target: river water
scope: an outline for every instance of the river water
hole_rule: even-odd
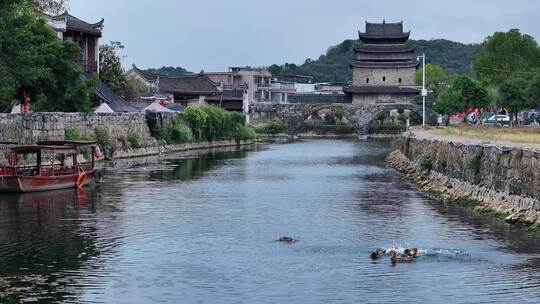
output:
[[[506,225],[499,220],[476,215],[463,206],[447,206],[432,200],[384,164],[384,155],[392,149],[389,143],[359,141],[320,140],[260,146],[248,151],[215,152],[207,154],[178,154],[111,164],[105,175],[105,183],[81,191],[71,190],[35,194],[0,196],[0,303],[388,303],[506,303],[540,303],[540,234]],[[413,263],[392,265],[387,257],[373,263],[368,254],[375,248],[414,246],[420,248],[420,255]],[[276,242],[283,235],[296,237],[299,241],[290,245]]]

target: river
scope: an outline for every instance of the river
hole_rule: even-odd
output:
[[[384,164],[384,157],[392,148],[389,143],[374,141],[314,140],[282,144],[262,145],[247,151],[172,154],[161,158],[156,157],[108,164],[104,183],[80,191],[70,190],[33,194],[0,196],[0,303],[361,303],[449,303],[540,302],[540,234],[504,224],[500,220],[473,214],[469,208],[435,202]],[[374,262],[368,256],[375,247],[414,246],[420,248],[420,255],[413,263],[392,265],[387,257]],[[297,237],[298,243],[286,244],[275,241],[283,235]]]

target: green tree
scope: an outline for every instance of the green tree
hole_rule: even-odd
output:
[[[530,84],[527,80],[520,76],[514,75],[501,84],[499,88],[500,95],[499,106],[506,108],[510,112],[513,117],[517,118],[516,116],[519,111],[530,106],[531,106],[531,99],[529,94],[530,90]]]
[[[458,75],[454,80],[452,85],[452,89],[456,91],[459,95],[463,105],[463,110],[474,107],[480,108],[485,107],[489,105],[488,94],[485,88],[482,87],[479,82],[473,80],[466,76],[462,75]]]
[[[121,63],[121,59],[117,52],[125,48],[120,42],[116,41],[111,41],[110,44],[102,45],[100,47],[99,59],[100,61],[100,72],[99,76],[102,81],[117,94],[122,95],[126,89],[127,81],[124,70]]]
[[[443,90],[434,106],[435,111],[442,114],[450,114],[456,112],[465,112],[467,109],[477,107],[481,108],[489,105],[488,91],[482,87],[480,83],[469,78],[469,77],[462,75],[458,75],[454,80],[450,88]]]
[[[426,64],[426,87],[434,91],[436,96],[444,87],[448,85],[449,78],[443,67],[437,64]],[[415,83],[420,86],[422,85],[423,77],[423,69],[418,69],[415,74]]]
[[[126,78],[126,85],[124,90],[123,95],[126,100],[135,100],[139,98],[143,94],[149,91],[150,88],[145,84],[133,76],[127,75]]]
[[[69,0],[2,0],[0,3],[0,7],[17,6],[25,6],[39,12],[50,14],[59,14],[67,10],[67,5],[68,7]]]
[[[533,37],[525,34],[521,34],[518,29],[512,29],[507,32],[496,32],[491,36],[487,37],[483,44],[483,49],[473,63],[473,68],[479,79],[484,79],[495,85],[500,85],[513,74],[517,72],[528,71],[532,68],[540,66],[540,51],[536,42]]]
[[[434,104],[433,109],[437,113],[450,115],[451,114],[460,111],[464,108],[463,104],[463,100],[461,99],[460,94],[456,91],[452,89],[447,89],[442,91],[437,100]]]
[[[529,105],[532,107],[539,107],[540,105],[540,71],[536,76],[532,78],[529,84],[528,92]]]
[[[54,111],[90,111],[89,89],[91,82],[83,79],[81,68],[74,63],[80,56],[81,50],[75,43],[58,39],[54,32],[48,27],[43,19],[27,1],[10,1],[1,3],[0,29],[0,111],[9,111],[12,105],[17,101],[21,102],[24,92],[30,96],[33,110]]]

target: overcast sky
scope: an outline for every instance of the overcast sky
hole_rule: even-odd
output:
[[[141,68],[167,66],[181,66],[195,72],[224,70],[229,66],[265,66],[276,63],[302,63],[307,58],[317,59],[330,46],[337,44],[346,39],[357,38],[357,31],[364,28],[365,21],[379,22],[385,19],[389,22],[404,20],[405,29],[411,31],[411,39],[443,38],[467,43],[480,42],[495,31],[506,31],[512,28],[518,28],[540,40],[540,0],[448,0],[444,1],[400,0],[393,1],[341,0],[174,0],[70,0],[70,13],[92,24],[105,17],[105,28],[102,43],[113,40],[122,42],[126,46],[124,64],[128,68],[134,63]]]

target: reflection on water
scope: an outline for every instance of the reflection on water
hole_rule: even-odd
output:
[[[246,151],[230,150],[222,152],[189,152],[114,162],[107,165],[105,183],[81,190],[66,190],[33,194],[0,196],[0,303],[18,303],[24,301],[46,303],[347,303],[355,302],[384,303],[418,302],[460,303],[501,302],[508,300],[536,303],[540,295],[540,239],[538,234],[506,225],[499,220],[473,214],[470,209],[454,205],[446,205],[433,201],[383,163],[385,155],[392,147],[387,143],[328,140],[269,145]],[[420,256],[413,264],[392,266],[386,258],[375,262],[368,258],[374,247],[409,246],[420,247]],[[284,245],[274,240],[283,235],[291,235],[301,240],[293,245]]]

